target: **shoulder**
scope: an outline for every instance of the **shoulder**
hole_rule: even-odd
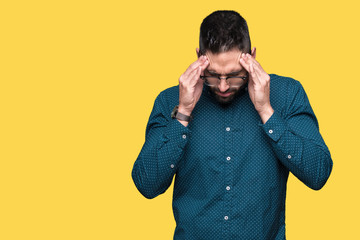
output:
[[[284,89],[301,87],[301,86],[300,82],[290,77],[287,77],[274,74],[269,74],[270,78],[270,84],[274,89],[275,90],[284,90]]]
[[[174,107],[179,104],[179,88],[178,86],[174,86],[164,90],[159,93],[155,100],[154,107],[154,109],[158,112],[163,112],[164,114],[168,114],[166,113],[171,112]]]
[[[156,101],[160,101],[163,105],[170,105],[174,107],[173,104],[178,105],[179,97],[179,86],[174,86],[161,91],[158,95]]]
[[[287,77],[274,74],[269,74],[270,76],[270,89],[272,94],[276,95],[280,95],[285,97],[289,97],[291,95],[296,94],[300,91],[304,91],[304,90],[300,82],[290,77]]]
[[[296,96],[299,96],[305,94],[305,93],[301,84],[301,83],[293,78],[289,77],[282,76],[274,74],[269,74],[270,76],[270,97],[271,101],[275,108],[284,110],[288,104],[291,104]]]
[[[170,87],[160,92],[160,95],[159,93],[158,97],[165,98],[170,101],[174,98],[178,100],[179,94],[179,87],[178,85],[176,86]]]

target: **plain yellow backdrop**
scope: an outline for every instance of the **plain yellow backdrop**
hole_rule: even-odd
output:
[[[198,45],[199,27],[203,18],[217,9],[232,9],[241,13],[248,22],[253,46],[257,46],[257,58],[267,72],[293,77],[303,84],[320,124],[320,130],[332,154],[334,168],[329,180],[322,190],[314,192],[291,175],[289,179],[286,218],[288,239],[360,239],[359,226],[359,166],[359,87],[359,6],[356,0],[330,1],[187,1],[35,1],[1,1],[0,6],[0,118],[1,124],[0,139],[0,240],[23,239],[50,240],[55,239],[172,239],[175,224],[171,209],[172,185],[164,195],[151,200],[145,199],[136,189],[131,178],[131,169],[144,141],[145,127],[156,96],[161,91],[178,83],[178,78],[196,58],[195,49]]]

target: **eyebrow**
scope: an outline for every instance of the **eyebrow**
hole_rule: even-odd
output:
[[[223,75],[234,75],[238,74],[242,72],[242,70],[238,70],[240,71],[236,71],[225,74]],[[209,70],[205,70],[208,72],[213,75],[222,75],[214,71]]]

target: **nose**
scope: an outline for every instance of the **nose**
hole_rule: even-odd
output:
[[[220,82],[218,86],[219,91],[222,92],[226,92],[230,87],[227,83],[226,79],[225,78],[221,78]]]

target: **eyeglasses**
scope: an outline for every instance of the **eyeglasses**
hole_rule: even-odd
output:
[[[216,86],[219,84],[221,79],[225,79],[226,83],[231,87],[238,87],[242,85],[247,81],[248,77],[248,73],[244,76],[229,76],[225,77],[215,76],[200,76],[200,78],[204,80],[204,82],[206,85],[211,87]]]

